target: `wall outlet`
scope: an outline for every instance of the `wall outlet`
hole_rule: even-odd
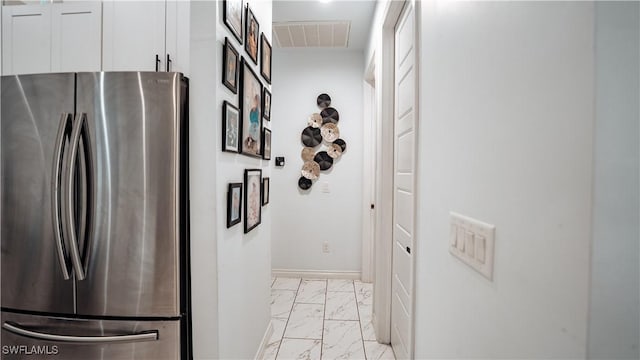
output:
[[[330,251],[329,245],[328,241],[324,241],[323,244],[322,249],[324,253],[329,253]]]

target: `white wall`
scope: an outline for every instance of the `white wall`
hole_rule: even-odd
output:
[[[586,356],[592,192],[592,161],[594,128],[594,7],[592,3],[574,2],[435,2],[421,2],[420,51],[419,191],[417,216],[415,357],[421,358],[582,358]],[[454,211],[496,225],[494,280],[490,282],[448,253],[449,211]]]
[[[272,157],[283,156],[287,159],[285,168],[272,168],[271,211],[275,214],[272,225],[272,264],[274,270],[353,271],[359,272],[361,268],[362,172],[363,80],[364,64],[362,51],[321,50],[287,50],[274,48],[272,121],[273,135]],[[316,99],[320,93],[328,93],[332,99],[331,106],[336,108],[340,115],[339,125],[341,137],[347,144],[347,150],[328,172],[323,172],[308,192],[301,191],[297,185],[303,163],[301,156],[302,145],[300,137],[310,115],[318,110]],[[321,244],[325,241],[329,241],[330,253],[323,253]],[[328,183],[329,193],[321,192],[323,183]]]
[[[239,106],[239,96],[235,95],[222,84],[221,75],[222,51],[225,37],[228,37],[242,57],[249,58],[244,49],[233,36],[223,22],[223,2],[219,0],[216,4],[217,11],[216,24],[215,61],[211,60],[210,65],[215,73],[209,82],[209,86],[217,86],[216,101],[209,101],[209,105],[216,113],[208,119],[216,130],[208,140],[215,144],[215,149],[208,154],[209,161],[217,163],[216,182],[208,185],[215,189],[216,197],[208,199],[218,208],[217,216],[210,218],[211,223],[215,221],[217,229],[216,233],[218,250],[219,338],[219,357],[223,359],[249,359],[255,356],[270,321],[271,237],[271,216],[272,210],[269,205],[262,208],[262,223],[247,234],[244,234],[242,223],[226,229],[226,195],[229,182],[244,182],[244,169],[262,169],[264,177],[269,175],[272,162],[237,154],[222,152],[221,137],[223,99]],[[272,20],[271,1],[249,1],[248,3],[260,26],[260,31],[271,41],[271,24]],[[252,64],[253,70],[260,77],[259,67]]]
[[[640,358],[639,342],[640,338],[639,240],[640,196],[640,140],[639,136],[640,128],[640,6],[638,2],[615,3],[610,1],[596,4],[596,107],[593,230],[589,337],[588,356],[594,359],[623,359]]]
[[[216,168],[209,155],[218,151],[217,142],[211,141],[219,131],[212,120],[218,117],[215,107],[210,106],[210,99],[216,99],[217,89],[210,84],[218,72],[215,66],[211,66],[211,60],[216,57],[215,24],[211,19],[215,19],[216,9],[215,3],[194,0],[190,5],[190,84],[189,122],[190,140],[190,224],[192,299],[192,326],[194,359],[201,360],[218,359],[218,304],[217,249],[215,238],[217,223],[211,220],[225,215],[216,208],[215,198],[219,196],[214,185],[216,180]]]

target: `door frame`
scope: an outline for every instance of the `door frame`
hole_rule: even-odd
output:
[[[377,123],[376,74],[376,58],[374,52],[369,61],[364,76],[363,90],[364,108],[363,139],[364,153],[363,162],[362,207],[363,211],[362,226],[362,258],[361,281],[369,283],[373,282],[375,265],[374,260],[375,215],[376,167],[376,161],[375,152],[377,145],[376,137]]]
[[[395,27],[407,2],[413,6],[414,18],[415,94],[415,130],[416,134],[414,146],[416,169],[414,177],[416,200],[419,196],[418,170],[419,126],[420,113],[419,104],[419,77],[420,1],[412,0],[386,2],[383,6],[381,40],[378,44],[378,56],[373,56],[376,61],[376,108],[378,115],[375,125],[376,144],[375,195],[375,204],[378,204],[375,214],[374,253],[374,284],[372,320],[378,342],[389,344],[391,340],[392,259],[393,233],[393,204],[394,164],[394,73]],[[411,265],[413,291],[411,295],[412,305],[410,357],[414,357],[415,341],[415,267],[419,236],[414,223],[414,254]],[[414,203],[414,215],[418,212]]]

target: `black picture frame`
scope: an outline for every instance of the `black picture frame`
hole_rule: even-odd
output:
[[[262,181],[262,206],[266,206],[269,202],[270,184],[270,178],[268,177],[264,177]]]
[[[244,192],[245,196],[244,207],[244,233],[248,233],[261,223],[262,193],[262,169],[245,169],[244,178]]]
[[[238,153],[240,149],[239,144],[240,139],[239,135],[241,122],[240,119],[240,113],[239,109],[227,101],[224,101],[223,105],[222,128],[222,150],[226,152]]]
[[[262,138],[263,149],[262,158],[266,160],[270,160],[271,158],[271,139],[272,133],[270,129],[264,127],[263,132],[263,140]]]
[[[269,121],[272,119],[270,119],[271,107],[271,93],[266,89],[268,88],[264,87],[263,94],[262,102],[262,106],[263,118]]]
[[[272,62],[272,47],[263,32],[261,35],[261,54],[260,71],[262,76],[268,84],[271,84]]]
[[[261,158],[262,152],[262,102],[261,98],[263,89],[262,84],[247,62],[242,58],[240,86],[240,111],[241,115],[240,148],[240,153],[248,156]]]
[[[231,183],[228,185],[227,202],[227,229],[237,224],[241,221],[242,217],[242,194],[243,190],[242,187],[243,183]]]
[[[254,63],[256,66],[258,63],[258,57],[259,53],[258,49],[260,44],[259,43],[260,39],[259,38],[260,33],[259,30],[259,24],[248,4],[246,7],[246,16],[245,49],[249,57]]]
[[[223,67],[222,80],[223,84],[235,94],[237,94],[238,90],[239,67],[240,59],[238,52],[229,40],[228,37],[225,37],[225,42],[223,48]]]
[[[224,0],[223,5],[223,14],[224,22],[234,36],[239,42],[241,44],[243,44],[243,20],[244,0]]]

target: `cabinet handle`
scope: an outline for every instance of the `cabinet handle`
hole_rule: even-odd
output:
[[[172,61],[169,54],[167,54],[166,69],[167,72],[170,72],[170,65]]]
[[[155,71],[157,72],[159,71],[159,67],[160,59],[158,54],[156,54],[155,67]]]

